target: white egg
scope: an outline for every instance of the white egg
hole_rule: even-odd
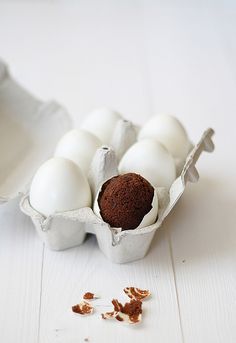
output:
[[[150,120],[149,119],[146,123],[141,129],[138,136],[138,140],[148,138],[152,138],[156,139],[164,145],[174,158],[179,159],[185,159],[188,153],[189,147],[189,140],[186,132],[184,128],[178,119],[170,115],[162,114],[153,116]]]
[[[145,178],[155,187],[166,187],[168,190],[176,177],[176,171],[175,164],[174,160],[172,156],[163,145],[154,139],[144,139],[138,142],[137,142],[126,151],[119,164],[118,169],[120,174],[124,174],[129,172],[133,172],[139,174]]]
[[[73,162],[67,159],[56,157],[45,162],[37,171],[34,177],[31,185],[29,197],[31,206],[36,210],[46,216],[50,215],[56,212],[66,211],[91,206],[91,191],[88,182],[80,168]]]
[[[122,120],[122,116],[118,113],[114,111],[107,108],[101,108],[93,111],[89,113],[83,122],[81,126],[81,128],[95,135],[101,140],[103,144],[110,144],[116,125],[121,118]]]
[[[156,189],[154,189],[154,194],[152,202],[152,208],[143,218],[141,222],[137,228],[135,229],[139,229],[153,224],[157,220],[158,210],[158,198]],[[101,190],[102,186],[101,186],[98,192],[94,201],[93,210],[96,215],[100,218],[102,219],[98,202],[98,197]]]
[[[78,129],[74,129],[66,133],[61,139],[57,145],[55,152],[55,156],[63,157],[71,160],[77,164],[81,168],[83,172],[87,175],[91,162],[96,151],[102,144],[102,142],[96,136],[89,132],[82,130]]]

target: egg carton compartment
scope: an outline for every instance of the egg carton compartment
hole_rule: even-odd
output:
[[[35,172],[42,163],[53,155],[57,142],[65,132],[72,128],[72,123],[68,114],[65,109],[55,102],[43,102],[37,99],[20,85],[11,77],[5,64],[0,61],[0,150],[2,161],[0,168],[0,203],[6,202],[21,194],[20,209],[31,218],[40,237],[51,250],[62,250],[79,245],[83,243],[87,233],[95,234],[101,251],[112,261],[116,263],[124,263],[140,259],[146,255],[156,230],[160,227],[163,221],[183,193],[188,181],[195,182],[199,179],[195,164],[202,151],[213,151],[214,147],[212,140],[213,130],[209,129],[204,133],[197,145],[189,147],[190,153],[185,161],[177,161],[177,173],[178,177],[172,185],[169,192],[163,188],[156,189],[158,195],[159,209],[157,221],[152,225],[139,229],[122,231],[122,228],[112,228],[94,213],[91,208],[85,208],[59,213],[45,217],[31,206],[28,194],[30,183]],[[97,193],[103,183],[110,178],[118,174],[118,163],[122,155],[137,139],[138,128],[125,119],[120,119],[116,126],[110,147],[104,146],[98,149],[92,161],[88,178],[94,200]]]
[[[38,233],[48,247],[54,250],[61,250],[82,244],[87,233],[91,233],[95,234],[100,248],[107,258],[116,263],[124,263],[143,258],[146,254],[156,231],[162,224],[164,220],[173,208],[183,193],[188,182],[197,182],[199,177],[195,164],[203,151],[211,152],[215,149],[211,138],[214,133],[213,129],[208,129],[203,134],[198,143],[193,148],[186,160],[185,164],[179,177],[173,183],[169,191],[164,188],[156,188],[159,204],[159,209],[157,221],[152,225],[138,229],[122,231],[122,228],[112,228],[100,218],[96,216],[91,208],[86,208],[60,213],[46,217],[35,211],[30,204],[28,195],[23,197],[20,204],[21,210],[32,219]],[[108,147],[103,147],[98,149],[91,164],[90,177],[90,181],[94,198],[102,183],[113,176],[118,175],[117,166],[117,160],[114,151]]]

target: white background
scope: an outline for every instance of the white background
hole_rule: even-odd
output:
[[[175,114],[183,121],[193,141],[197,140],[204,129],[211,126],[217,131],[215,137],[216,151],[212,154],[204,154],[197,165],[201,178],[197,185],[189,185],[182,199],[155,237],[148,255],[143,260],[124,265],[116,265],[109,262],[99,250],[94,237],[89,237],[82,246],[62,252],[50,252],[39,240],[29,219],[19,212],[17,200],[0,208],[0,341],[6,343],[25,343],[84,342],[85,337],[91,342],[114,342],[199,343],[236,342],[236,201],[235,188],[236,162],[235,155],[236,137],[236,5],[234,1],[201,1],[96,0],[90,1],[0,1],[0,55],[10,66],[12,74],[28,89],[43,100],[54,98],[67,107],[77,126],[88,111],[101,105],[107,105],[121,111],[125,117],[141,124],[153,114],[164,111]],[[121,288],[131,285],[150,289],[153,297],[144,304],[144,321],[139,327],[126,327],[118,322],[102,321],[100,313],[114,296],[124,301]],[[92,317],[83,318],[71,315],[70,307],[79,301],[83,292],[90,290],[101,295],[96,312]]]

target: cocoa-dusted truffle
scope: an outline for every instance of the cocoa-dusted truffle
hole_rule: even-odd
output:
[[[140,175],[133,173],[129,173],[113,177],[104,183],[98,196],[98,204],[101,216],[105,222],[109,223],[111,227],[120,227],[124,230],[137,228],[145,216],[152,208],[152,203],[154,195],[154,189],[150,183]]]

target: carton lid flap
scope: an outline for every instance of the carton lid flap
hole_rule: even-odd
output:
[[[65,109],[55,102],[44,103],[37,99],[22,87],[10,76],[4,63],[0,61],[0,204],[18,196],[19,194],[27,192],[32,178],[35,172],[43,161],[52,156],[57,142],[60,138],[72,125],[71,121],[68,114]]]

